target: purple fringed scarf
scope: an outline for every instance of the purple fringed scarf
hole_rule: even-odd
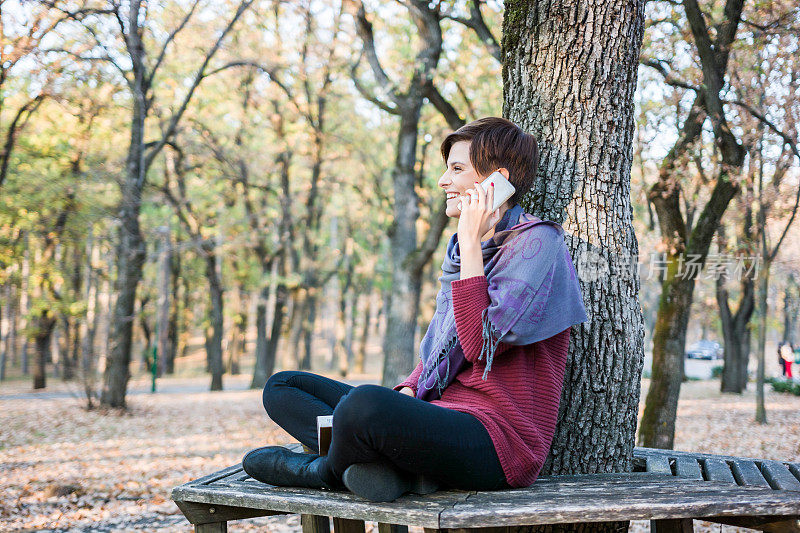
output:
[[[478,360],[487,359],[482,379],[486,381],[499,340],[512,345],[526,345],[546,339],[574,325],[588,320],[584,306],[576,273],[559,224],[525,213],[518,203],[504,213],[491,238],[480,243],[491,304],[482,312],[483,344]],[[440,398],[443,391],[467,363],[457,335],[452,305],[451,282],[460,278],[460,253],[455,232],[449,240],[440,278],[441,288],[437,296],[437,310],[420,345],[420,356],[423,362],[423,370],[418,382],[417,397],[427,401]]]

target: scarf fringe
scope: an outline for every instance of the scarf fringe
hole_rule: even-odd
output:
[[[486,366],[481,379],[485,381],[491,368],[496,349],[499,342],[500,331],[495,328],[491,323],[488,316],[488,307],[482,311],[482,332],[483,344],[479,355],[478,360],[483,360],[484,354],[486,354]]]
[[[435,364],[429,368],[425,368],[426,371],[422,374],[418,384],[418,389],[421,387],[427,390],[431,390],[424,386],[430,373],[435,373],[435,384],[438,390],[440,397],[447,385],[450,371],[450,361],[448,355],[458,341],[456,334],[451,339],[441,350],[435,360]],[[443,357],[447,362],[445,377],[441,377],[438,367]]]

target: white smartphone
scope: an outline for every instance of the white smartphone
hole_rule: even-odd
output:
[[[494,201],[491,211],[494,212],[515,193],[515,188],[499,171],[495,171],[480,184],[487,193],[492,182],[494,182]]]

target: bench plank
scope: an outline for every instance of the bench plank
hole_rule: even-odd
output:
[[[440,518],[442,528],[501,526],[648,519],[654,520],[688,518],[701,518],[705,516],[738,516],[772,514],[783,516],[800,515],[800,499],[792,493],[757,487],[741,487],[731,483],[674,478],[660,482],[654,480],[633,486],[599,483],[595,485],[570,486],[556,481],[533,486],[522,490],[482,492],[469,496],[466,501],[444,511]]]
[[[727,462],[721,459],[713,458],[706,458],[701,460],[703,464],[704,477],[708,480],[713,481],[718,481],[736,484],[736,481]]]
[[[259,509],[252,509],[235,506],[230,506],[215,504],[205,504],[186,501],[175,501],[177,505],[190,523],[195,524],[200,524],[242,519],[281,514],[286,514],[274,511]]]
[[[658,473],[672,475],[672,471],[670,467],[668,456],[658,455],[648,455],[645,457],[646,463],[646,471],[652,473]]]
[[[752,486],[771,487],[755,463],[751,461],[741,460],[737,460],[732,462],[732,470],[737,483],[740,485]]]
[[[698,480],[703,480],[702,470],[696,458],[679,456],[676,459],[676,476]]]
[[[772,487],[779,490],[785,490],[800,491],[800,483],[782,462],[770,460],[763,460],[761,463],[761,472]]]

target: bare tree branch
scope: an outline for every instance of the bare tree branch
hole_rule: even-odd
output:
[[[202,81],[207,75],[205,71],[209,63],[220,47],[224,39],[237,21],[241,16],[252,4],[253,0],[243,0],[239,5],[234,15],[220,35],[214,45],[207,53],[201,65],[196,74],[193,82],[178,110],[174,113],[169,121],[169,124],[163,136],[145,157],[145,170],[144,175],[158,154],[172,135],[176,132],[177,126],[189,103],[195,91]]]
[[[392,100],[396,107],[403,107],[404,103],[404,97],[397,92],[395,87],[386,74],[381,65],[375,49],[373,32],[371,22],[367,19],[363,2],[359,1],[356,17],[356,26],[357,32],[363,43],[362,54],[366,54],[367,59],[377,83],[381,88]]]
[[[700,88],[693,85],[675,76],[673,72],[668,71],[664,66],[664,63],[670,64],[667,62],[659,59],[649,58],[641,55],[639,59],[640,64],[651,67],[660,73],[664,78],[665,83],[668,85],[682,88],[699,92]]]
[[[195,0],[189,11],[184,17],[180,23],[169,35],[162,45],[161,49],[155,63],[151,69],[149,75],[146,79],[146,87],[150,87],[158,69],[163,61],[165,57],[168,46],[173,41],[176,36],[186,25],[195,11],[201,0]]]
[[[391,107],[380,100],[365,87],[362,84],[357,73],[357,69],[363,54],[363,51],[359,56],[356,62],[352,65],[350,70],[351,78],[356,88],[362,96],[386,112],[392,114],[399,114],[399,110],[395,107]]]

